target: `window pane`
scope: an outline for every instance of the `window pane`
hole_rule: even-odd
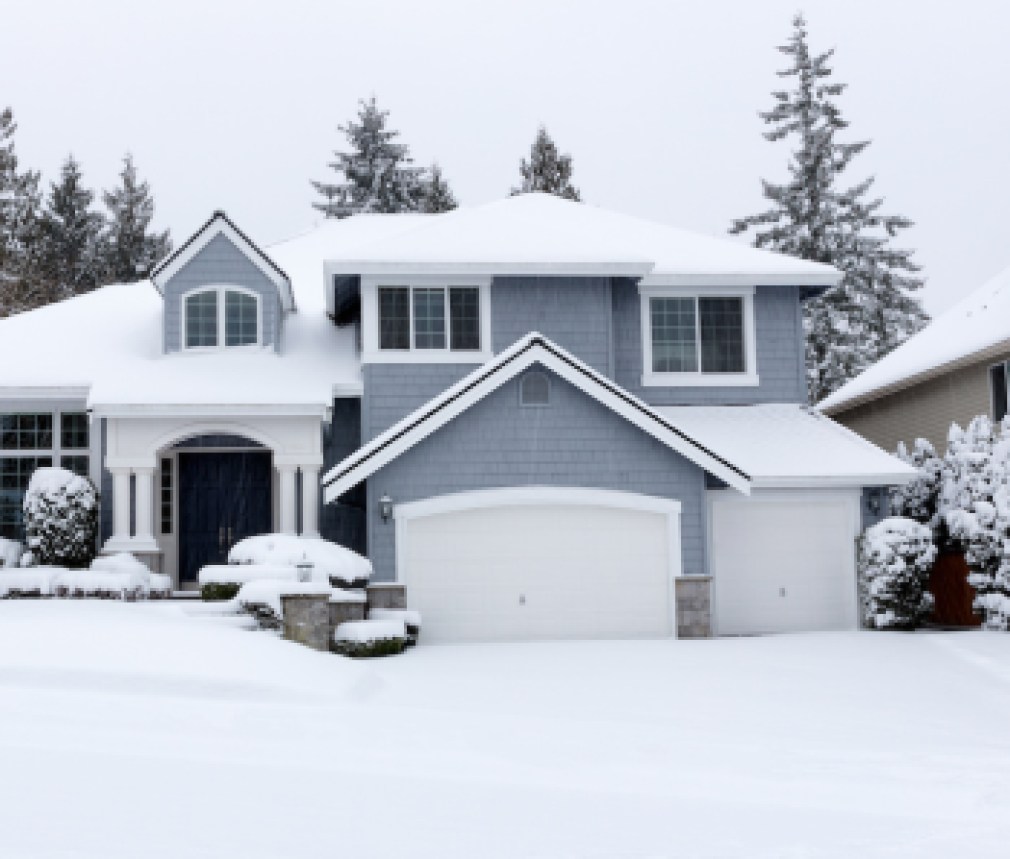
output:
[[[445,291],[441,288],[416,288],[413,292],[413,298],[415,341],[415,349],[444,349],[446,345],[445,304]]]
[[[392,349],[405,350],[410,348],[410,292],[408,287],[381,287],[378,291],[379,315],[379,349]]]
[[[1006,374],[1006,365],[1002,363],[990,368],[990,374],[992,394],[993,412],[993,420],[999,422],[1007,415],[1007,397]]]
[[[171,534],[173,526],[172,517],[172,499],[173,475],[172,466],[174,461],[170,458],[164,458],[161,463],[160,503],[161,519],[161,534]]]
[[[89,457],[85,455],[70,455],[61,457],[61,467],[83,477],[89,477]]]
[[[87,449],[89,446],[88,417],[86,413],[62,413],[61,418],[61,447],[71,449]]]
[[[454,287],[449,290],[450,300],[451,350],[480,350],[480,296],[479,289],[475,287]]]
[[[212,290],[192,295],[185,300],[186,325],[186,347],[216,347],[218,343],[217,302],[217,292]]]
[[[699,298],[699,314],[701,333],[701,368],[703,373],[741,373],[745,371],[743,323],[743,298]]]
[[[0,448],[10,450],[44,450],[53,448],[53,415],[48,413],[38,414],[8,414],[0,415]]]
[[[232,291],[227,291],[225,297],[225,312],[226,346],[252,345],[258,343],[257,299],[251,295]]]
[[[695,298],[652,298],[650,302],[650,310],[652,345],[652,369],[656,372],[694,372],[698,371],[695,311]]]
[[[19,540],[23,538],[22,502],[31,476],[37,467],[52,466],[51,457],[2,457],[0,461],[0,536],[8,539]]]

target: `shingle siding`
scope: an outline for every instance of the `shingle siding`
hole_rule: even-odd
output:
[[[382,521],[377,512],[377,501],[384,493],[399,503],[451,493],[486,488],[538,485],[603,488],[677,499],[682,502],[682,547],[684,571],[688,574],[704,573],[704,471],[568,383],[552,374],[550,406],[526,409],[519,405],[518,379],[511,380],[369,478],[368,491],[369,554],[379,581],[395,578],[394,523]]]
[[[218,234],[164,285],[164,351],[169,352],[181,351],[182,345],[182,295],[195,287],[213,285],[237,285],[256,292],[261,298],[263,333],[263,344],[277,349],[280,341],[281,311],[280,299],[275,284],[237,247],[224,235]]]

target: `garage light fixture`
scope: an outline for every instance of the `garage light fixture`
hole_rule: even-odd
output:
[[[392,515],[393,509],[393,501],[388,495],[384,494],[379,500],[378,504],[379,508],[379,513],[383,522],[388,522]]]

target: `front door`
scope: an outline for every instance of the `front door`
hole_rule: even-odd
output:
[[[241,451],[243,452],[179,453],[179,585],[196,583],[199,570],[205,565],[226,563],[228,551],[234,543],[246,537],[270,532],[272,527],[272,459],[270,451]]]

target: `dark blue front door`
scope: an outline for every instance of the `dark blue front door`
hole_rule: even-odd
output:
[[[272,459],[270,451],[242,451],[244,452],[179,453],[179,572],[181,584],[196,582],[199,569],[206,564],[226,563],[228,551],[233,544],[244,537],[271,532],[272,522]]]

